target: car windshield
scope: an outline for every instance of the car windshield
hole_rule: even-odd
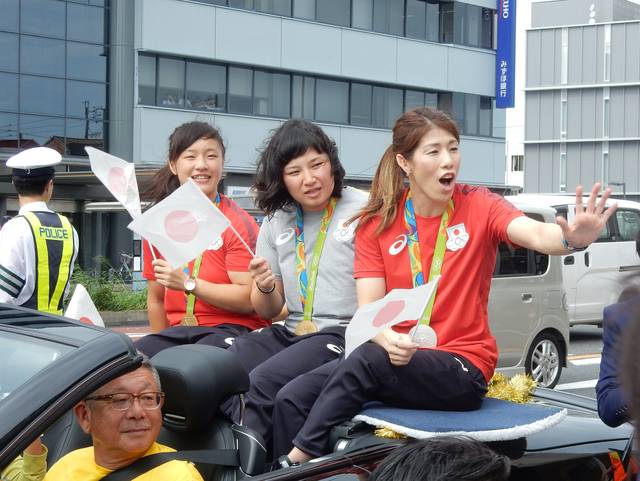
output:
[[[0,338],[0,353],[2,353],[2,361],[3,367],[0,371],[0,401],[6,397],[51,363],[57,360],[74,347],[59,344],[32,337],[3,332]]]

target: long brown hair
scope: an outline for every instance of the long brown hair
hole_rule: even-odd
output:
[[[155,204],[159,202],[169,195],[179,187],[180,183],[177,175],[173,174],[170,168],[170,163],[175,162],[182,153],[189,148],[192,144],[201,139],[212,139],[218,141],[222,149],[223,161],[226,150],[222,137],[218,129],[205,122],[197,121],[192,121],[178,126],[169,137],[169,147],[167,164],[160,169],[148,182],[144,191],[141,196],[143,200],[148,200]]]
[[[421,107],[405,112],[396,122],[393,129],[392,144],[385,150],[373,179],[368,203],[353,219],[359,219],[361,225],[367,220],[380,215],[382,220],[375,232],[377,236],[394,221],[398,212],[398,204],[404,192],[405,180],[405,173],[396,162],[396,156],[400,154],[407,159],[411,158],[423,137],[434,128],[440,128],[450,133],[459,141],[459,131],[455,122],[446,114],[442,111],[425,107]]]

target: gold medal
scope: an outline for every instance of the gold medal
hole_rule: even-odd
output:
[[[309,320],[302,320],[296,327],[294,332],[296,336],[301,336],[318,332],[318,329],[314,322]]]
[[[181,326],[198,326],[198,321],[195,315],[187,313],[182,319],[180,323]]]

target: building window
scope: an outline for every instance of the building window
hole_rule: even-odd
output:
[[[603,122],[602,129],[603,135],[602,133],[603,138],[609,138],[610,134],[610,87],[603,87]]]
[[[160,105],[169,107],[184,106],[185,74],[185,60],[180,60],[160,57],[158,67],[158,85],[157,94]]]
[[[568,81],[568,28],[564,26],[561,30],[561,76],[560,83],[566,85]]]
[[[374,31],[387,34],[437,42],[458,44],[489,49],[494,48],[493,42],[495,21],[495,10],[465,3],[449,1],[441,2],[429,0],[199,0],[205,3],[292,17],[335,25]]]
[[[247,68],[229,67],[229,93],[228,104],[229,112],[247,114],[253,113],[253,71]]]
[[[567,140],[568,116],[568,111],[567,90],[562,88],[561,92],[560,125],[560,140]]]
[[[455,92],[438,92],[409,89],[320,77],[298,75],[285,72],[158,56],[142,53],[138,56],[138,104],[182,109],[215,111],[282,118],[302,118],[322,122],[390,129],[404,111],[423,106],[438,108],[450,113],[457,121],[462,134],[492,136],[493,98]],[[11,81],[0,78],[3,84],[9,85]]]
[[[523,172],[524,170],[524,156],[522,155],[512,155],[511,158],[511,171],[514,172]]]
[[[606,82],[610,81],[611,61],[611,24],[604,24],[604,47],[603,51],[604,55],[604,60],[603,64],[604,68],[603,78]]]
[[[602,181],[605,186],[609,184],[609,170],[610,172],[609,165],[609,142],[605,140],[602,144],[602,170],[601,175]]]
[[[225,111],[226,107],[226,67],[221,65],[209,64],[197,62],[187,62],[186,83],[186,107],[201,110]]]
[[[567,192],[567,164],[566,143],[562,142],[560,145],[559,173],[559,192]]]
[[[316,111],[315,120],[323,122],[341,123],[344,124],[348,123],[348,94],[349,86],[347,82],[324,79],[316,79]]]

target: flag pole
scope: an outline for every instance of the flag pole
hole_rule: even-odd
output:
[[[230,222],[229,226],[233,231],[251,255],[253,257],[255,257],[255,254],[249,246],[238,232]]]

